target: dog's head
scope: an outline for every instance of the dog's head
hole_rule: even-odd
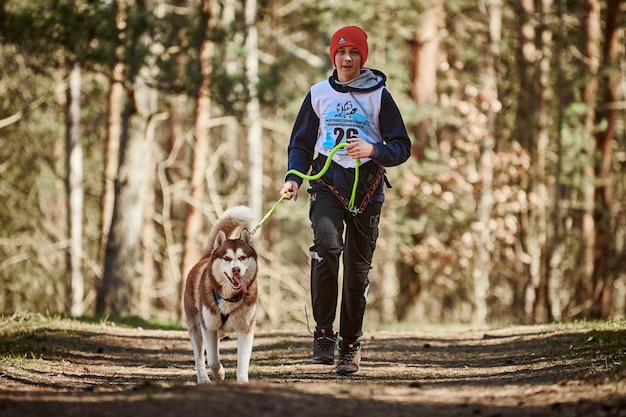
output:
[[[251,236],[247,229],[244,229],[238,239],[228,239],[223,231],[219,232],[214,243],[212,254],[212,264],[211,268],[217,284],[221,286],[222,291],[227,291],[233,294],[242,292],[246,294],[256,277],[257,271],[257,255],[251,243]]]

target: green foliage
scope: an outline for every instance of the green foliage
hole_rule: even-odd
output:
[[[32,2],[13,1],[2,2],[5,20],[0,33],[3,43],[19,45],[21,50],[30,57],[43,56],[55,59],[58,64],[62,64],[65,57],[60,52],[67,54],[71,59],[81,62],[104,63],[106,58],[106,41],[112,37],[111,27],[115,27],[112,20],[111,9],[105,2],[97,0],[85,0],[79,1],[72,7],[69,2],[57,0],[51,0]]]

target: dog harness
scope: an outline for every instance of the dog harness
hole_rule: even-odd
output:
[[[241,300],[243,298],[244,294],[242,293],[237,296],[233,298],[223,298],[214,288],[213,290],[213,295],[217,305],[218,303],[218,310],[219,308],[219,300],[223,300],[227,302],[237,302]],[[228,319],[230,314],[224,314],[220,312],[222,324],[223,326]]]

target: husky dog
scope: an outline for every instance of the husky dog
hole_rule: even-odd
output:
[[[208,365],[214,378],[218,380],[224,380],[225,372],[219,357],[219,339],[225,332],[235,332],[237,336],[237,369],[236,376],[238,382],[248,382],[248,373],[253,343],[256,318],[257,288],[256,278],[257,272],[257,255],[251,243],[251,236],[246,227],[251,227],[254,216],[252,210],[245,206],[237,206],[225,211],[210,231],[207,248],[201,259],[189,272],[184,291],[184,317],[193,349],[198,384],[211,382],[205,366],[204,351],[206,349]]]

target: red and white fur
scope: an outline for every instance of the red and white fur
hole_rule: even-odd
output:
[[[247,228],[252,226],[254,215],[251,209],[245,206],[236,206],[223,213],[210,231],[207,248],[200,260],[189,272],[184,291],[184,317],[193,349],[198,383],[210,383],[205,365],[204,352],[206,348],[208,366],[213,377],[218,380],[224,380],[225,372],[219,358],[219,340],[224,333],[233,332],[237,333],[237,367],[236,376],[238,382],[247,382],[256,322],[257,286],[256,280],[257,270],[257,255],[252,245],[251,236]]]

